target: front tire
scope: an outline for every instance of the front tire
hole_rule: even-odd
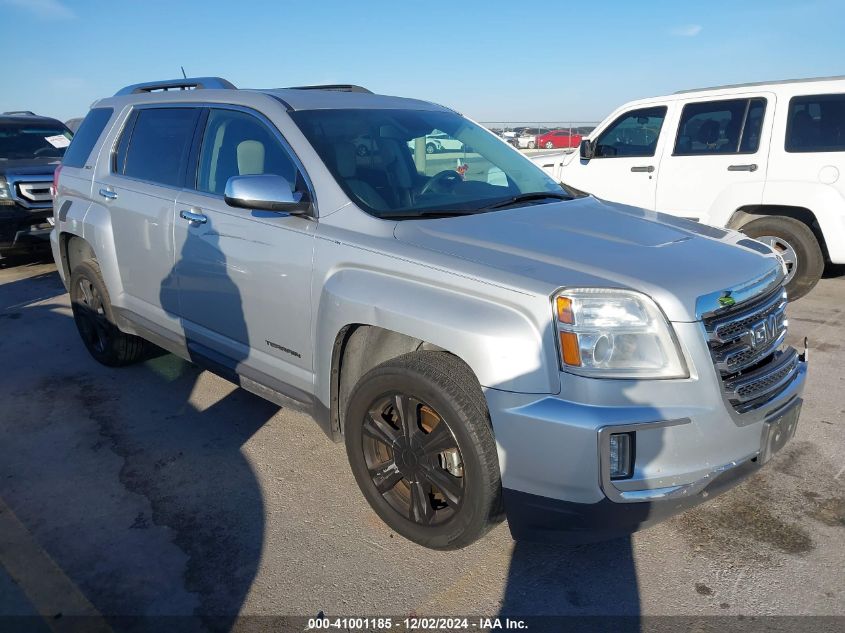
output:
[[[444,352],[418,351],[388,361],[371,370],[361,378],[350,396],[345,419],[345,441],[351,469],[362,492],[373,509],[390,528],[411,541],[432,549],[448,550],[465,547],[483,536],[501,517],[501,485],[496,448],[485,400],[478,383],[470,368],[456,357]]]
[[[434,154],[437,150],[436,146],[432,143],[428,143],[425,147],[426,154],[430,155]]]
[[[94,260],[80,262],[73,270],[70,279],[70,298],[74,320],[83,342],[91,355],[99,362],[106,366],[115,367],[131,364],[143,358],[147,350],[146,340],[120,331],[115,323],[114,312],[99,267]]]
[[[553,149],[554,147],[554,146],[553,142],[549,141],[545,143],[545,148],[548,149]]]
[[[817,239],[810,227],[796,219],[783,216],[766,216],[754,220],[740,228],[743,233],[766,244],[782,256],[787,266],[786,288],[789,299],[795,300],[809,293],[818,282],[824,270],[824,257]]]

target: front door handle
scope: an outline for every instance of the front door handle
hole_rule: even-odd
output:
[[[736,165],[731,165],[727,167],[728,171],[744,171],[753,172],[757,170],[758,168],[757,164],[738,164]]]
[[[181,218],[189,221],[193,225],[205,224],[208,219],[205,215],[187,210],[181,210],[179,214]]]
[[[114,200],[118,198],[118,194],[110,189],[104,188],[100,188],[98,194],[104,198],[110,200]]]
[[[635,166],[631,167],[631,172],[637,172],[652,173],[656,169],[651,164],[647,166]]]

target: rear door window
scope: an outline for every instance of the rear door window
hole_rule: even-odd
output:
[[[630,111],[620,116],[604,131],[600,134],[596,141],[595,157],[603,158],[618,157],[649,157],[655,154],[657,143],[667,110],[666,106],[659,106]]]
[[[196,108],[147,108],[139,110],[133,126],[127,126],[119,143],[119,148],[124,142],[123,136],[130,134],[124,160],[117,167],[117,173],[130,177],[166,186],[181,187],[184,182],[185,172],[192,141],[200,110]]]
[[[785,148],[787,152],[838,152],[845,151],[845,94],[820,95],[793,97],[789,104]]]
[[[89,111],[79,127],[63,157],[62,164],[69,167],[80,168],[84,166],[113,113],[113,108],[96,108]]]
[[[766,100],[762,98],[738,99],[686,104],[682,112],[673,155],[700,155],[754,153],[759,147],[763,118],[765,112]]]

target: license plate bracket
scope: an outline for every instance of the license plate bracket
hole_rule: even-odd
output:
[[[769,420],[764,421],[761,444],[760,459],[761,463],[767,462],[772,456],[783,448],[795,434],[803,401],[799,399],[786,410]]]

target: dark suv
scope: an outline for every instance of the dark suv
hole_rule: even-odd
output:
[[[37,116],[30,112],[10,112],[0,115],[0,258],[49,244],[49,233],[53,224],[52,198],[50,189],[55,170],[61,161],[72,136],[70,130],[60,121],[47,117]]]

